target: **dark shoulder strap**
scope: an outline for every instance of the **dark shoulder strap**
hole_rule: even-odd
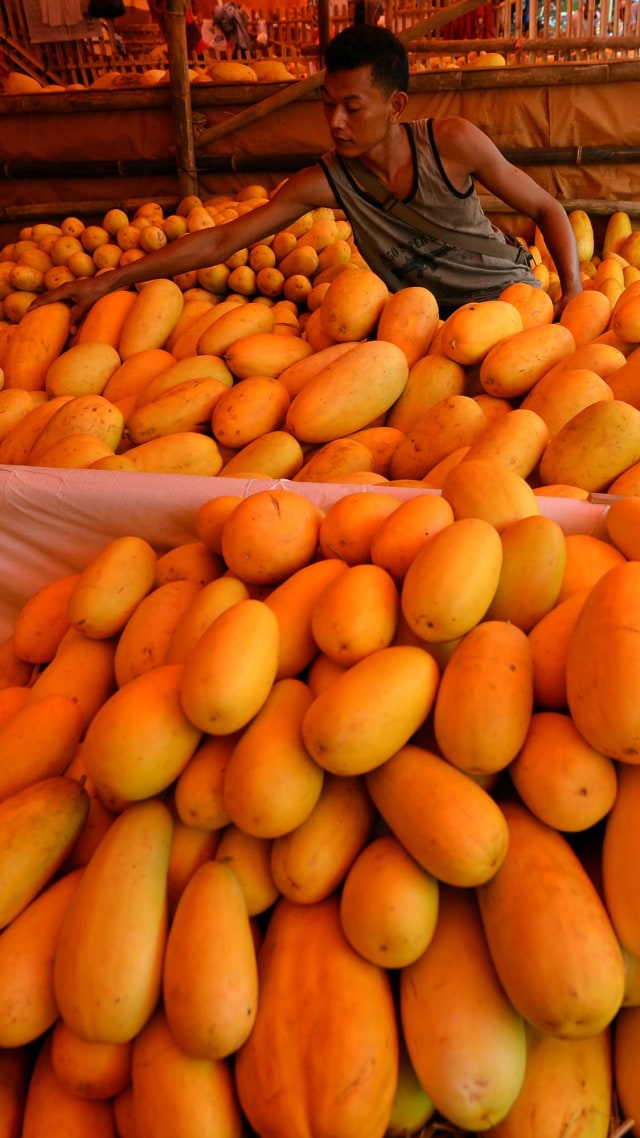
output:
[[[449,245],[455,245],[469,250],[515,262],[522,260],[526,252],[520,244],[504,244],[492,238],[475,235],[455,233],[455,235],[427,219],[419,212],[393,195],[370,169],[357,158],[347,160],[343,158],[344,164],[354,177],[381,206],[386,211],[401,219],[421,233],[438,239]]]

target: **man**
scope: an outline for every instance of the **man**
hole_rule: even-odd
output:
[[[582,289],[575,239],[564,207],[527,175],[508,162],[489,138],[469,121],[460,117],[404,123],[409,75],[407,54],[402,44],[387,28],[365,25],[350,26],[333,38],[326,51],[323,91],[324,111],[334,147],[321,161],[292,175],[266,204],[223,225],[188,234],[144,258],[88,280],[77,279],[39,297],[33,305],[59,300],[74,300],[71,325],[75,327],[86,309],[105,293],[157,277],[170,277],[225,261],[237,250],[263,240],[316,207],[343,208],[350,221],[358,248],[371,267],[393,291],[413,285],[428,287],[438,300],[442,317],[465,302],[497,297],[510,282],[521,280],[537,283],[527,263],[515,263],[500,256],[459,248],[458,240],[465,232],[491,238],[497,253],[504,253],[505,238],[483,214],[474,187],[474,179],[515,210],[535,220],[558,270],[562,292],[559,308]],[[388,193],[446,228],[445,239],[425,235],[416,226],[387,212],[363,187],[346,163],[359,159],[365,173],[376,175]]]

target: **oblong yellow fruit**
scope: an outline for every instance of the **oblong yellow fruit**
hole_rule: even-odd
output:
[[[174,800],[178,818],[184,825],[201,831],[220,830],[232,821],[224,804],[223,793],[226,766],[238,736],[234,734],[229,736],[206,736],[177,780],[174,789]]]
[[[242,887],[232,869],[218,861],[207,861],[198,868],[188,882],[177,904],[166,944],[163,973],[163,1000],[168,1023],[179,1046],[191,1057],[212,1060],[223,1058],[235,1052],[247,1038],[255,1022],[258,998],[258,979],[255,946]]]
[[[39,674],[29,690],[27,701],[34,702],[54,694],[67,696],[76,704],[82,715],[85,730],[97,711],[112,693],[116,685],[114,668],[115,644],[114,638],[95,640],[71,627],[62,639],[53,659]]]
[[[372,652],[347,669],[338,679],[316,697],[304,716],[302,730],[305,745],[318,764],[331,773],[343,775],[361,774],[383,763],[405,744],[427,717],[433,703],[439,679],[438,668],[432,656],[421,647],[408,645],[392,645]]]
[[[290,900],[303,905],[311,904],[329,897],[342,883],[349,868],[370,837],[376,817],[376,812],[362,777],[327,774],[317,803],[305,821],[293,831],[275,838],[271,844],[269,857],[271,878],[274,890]]]
[[[358,345],[307,381],[291,402],[286,416],[286,427],[302,442],[324,443],[352,433],[369,425],[392,406],[401,394],[407,381],[409,370],[405,353],[394,344],[381,341],[367,341]]]
[[[523,325],[522,317],[518,309],[509,302],[497,299],[478,302],[470,302],[459,307],[446,319],[439,334],[440,350],[450,358],[464,366],[477,364],[481,362],[493,346],[504,339],[522,331]]]
[[[318,650],[311,628],[311,616],[315,600],[331,581],[344,572],[347,566],[341,558],[325,557],[313,561],[292,573],[265,596],[265,603],[277,616],[279,627],[279,660],[276,678],[296,677],[311,663]]]
[[[597,288],[592,288],[576,294],[568,301],[561,314],[559,322],[561,326],[566,327],[573,335],[576,348],[591,342],[609,328],[612,312],[612,306],[608,296]]]
[[[386,424],[407,433],[424,413],[441,400],[453,395],[464,395],[466,383],[466,375],[464,367],[443,354],[430,352],[419,359],[410,368],[408,379],[403,392],[387,414]]]
[[[19,791],[43,779],[63,774],[74,753],[83,733],[84,723],[81,711],[71,698],[60,694],[53,694],[36,701],[24,703],[7,722],[0,725],[0,753],[2,757],[0,768],[0,801]]]
[[[244,727],[262,707],[271,689],[278,668],[278,643],[279,627],[275,614],[261,601],[251,598],[239,602],[220,614],[203,634],[185,663],[181,692],[182,705],[188,718],[202,730],[215,735],[226,734]]]
[[[481,362],[479,376],[482,388],[491,395],[512,399],[521,396],[530,390],[546,371],[575,350],[576,344],[570,329],[560,323],[538,325],[524,329],[494,345]]]
[[[173,432],[134,446],[124,456],[135,470],[142,473],[177,474],[207,477],[216,477],[222,469],[223,459],[215,440],[207,435],[190,430]]]
[[[270,857],[274,841],[247,834],[230,821],[220,838],[214,858],[232,868],[241,884],[250,917],[266,912],[273,905],[278,895],[278,889],[274,881],[270,863]]]
[[[52,1041],[49,1034],[44,1040],[38,1052],[32,1072],[25,1102],[23,1132],[25,1136],[30,1135],[34,1138],[46,1133],[53,1115],[56,1119],[56,1126],[61,1134],[74,1135],[91,1134],[96,1138],[114,1138],[114,1114],[111,1102],[107,1100],[91,1100],[75,1094],[67,1089],[56,1076],[51,1059]]]
[[[58,1018],[51,1036],[51,1061],[56,1078],[70,1094],[92,1101],[112,1099],[130,1085],[132,1042],[114,1044],[89,1042],[73,1032],[63,1020]]]
[[[463,460],[465,462],[480,458],[498,462],[526,479],[537,465],[549,439],[549,430],[543,418],[535,412],[521,406],[491,420],[486,427],[471,444]]]
[[[576,832],[587,829],[606,817],[617,800],[618,777],[614,762],[590,746],[579,733],[570,716],[554,711],[535,711],[522,747],[509,768],[509,774],[524,803],[541,821],[563,832]]]
[[[515,1008],[537,1029],[564,1038],[584,1038],[604,1030],[617,1014],[623,999],[625,980],[622,952],[608,914],[590,877],[565,837],[538,820],[524,805],[507,801],[501,806],[508,824],[509,850],[496,874],[479,888],[478,893],[484,928],[497,973]],[[520,951],[524,943],[529,951]]]
[[[159,1007],[134,1041],[132,1065],[132,1120],[137,1138],[169,1138],[178,1133],[184,1138],[239,1138],[242,1130],[242,1119],[234,1087],[232,1071],[227,1060],[198,1060],[189,1056],[178,1046],[168,1025],[164,1011]]]
[[[556,604],[562,586],[567,557],[565,535],[559,523],[550,517],[540,514],[518,519],[504,528],[501,533],[503,552],[502,567],[497,589],[487,613],[488,618],[508,621],[527,632]]]
[[[53,987],[53,959],[61,924],[80,877],[80,869],[66,874],[45,888],[8,926],[0,939],[0,1048],[16,1048],[32,1042],[49,1029],[59,1015]]]
[[[640,562],[630,561],[614,566],[593,585],[577,618],[568,646],[566,679],[568,705],[578,730],[590,744],[603,753],[623,763],[640,764],[640,709],[637,698],[637,678],[640,672],[640,649],[637,630],[640,626]]]
[[[389,297],[389,291],[383,280],[367,268],[352,267],[349,272],[341,273],[332,280],[320,306],[321,320],[324,330],[333,341],[356,341],[366,338],[374,329]]]
[[[135,445],[178,432],[208,430],[213,411],[218,401],[228,390],[228,385],[218,378],[204,376],[184,380],[165,392],[137,407],[127,418],[126,430],[128,439]]]
[[[395,634],[399,615],[399,594],[394,580],[386,570],[376,565],[365,563],[346,567],[345,571],[329,583],[315,602],[311,614],[311,627],[314,639],[320,651],[341,665],[350,666],[376,650],[390,646]]]
[[[114,661],[116,680],[119,687],[140,675],[166,663],[175,662],[167,659],[169,645],[178,622],[198,595],[202,587],[198,581],[186,577],[168,581],[152,590],[140,603],[128,621],[118,639]]]
[[[86,341],[74,345],[57,357],[48,368],[45,384],[49,396],[66,395],[102,394],[107,383],[121,363],[120,357],[116,349],[108,343]]]
[[[75,337],[75,343],[98,342],[108,344],[117,350],[121,331],[124,321],[136,301],[136,294],[133,290],[119,289],[98,299],[88,312],[83,317]]]
[[[490,955],[473,891],[447,888],[440,889],[440,906],[435,933],[422,956],[402,971],[400,982],[400,1015],[405,1042],[418,1077],[435,1106],[454,1126],[477,1133],[504,1117],[515,1102],[523,1082],[526,1066],[526,1042],[524,1021],[510,1003],[500,983]]]
[[[0,882],[0,928],[7,926],[34,898],[52,878],[70,852],[80,832],[89,810],[89,798],[81,782],[67,776],[55,776],[37,782],[15,793],[0,803],[0,856],[4,870]]]
[[[351,945],[366,959],[385,968],[403,968],[420,957],[432,938],[438,918],[439,888],[436,879],[419,865],[392,834],[384,834],[372,839],[357,856],[345,877],[340,898],[340,913],[343,930]]]
[[[639,768],[621,763],[618,769],[618,790],[612,807],[606,820],[602,850],[602,879],[605,902],[618,936],[625,949],[640,956],[640,926],[635,899],[633,860],[637,855],[638,833],[634,820],[640,795]]]
[[[640,499],[631,496],[617,498],[610,503],[605,519],[606,532],[609,539],[629,560],[640,560]]]
[[[238,379],[244,379],[254,375],[262,375],[276,379],[279,374],[294,363],[306,358],[314,352],[312,346],[298,335],[283,335],[274,330],[245,336],[236,340],[224,353],[224,360],[232,374]]]
[[[170,279],[161,278],[147,282],[137,294],[135,302],[126,316],[120,332],[118,350],[121,360],[125,361],[136,353],[151,348],[163,348],[165,343],[182,313],[184,305],[184,295],[178,285]]]
[[[159,666],[132,679],[111,696],[97,712],[87,730],[83,746],[83,760],[88,774],[95,784],[99,795],[107,805],[143,800],[161,792],[169,786],[183,770],[200,741],[201,732],[189,719],[183,710],[180,697],[183,678],[183,664],[168,664]]]
[[[219,472],[221,477],[247,478],[253,475],[261,475],[271,478],[293,478],[303,464],[304,454],[300,443],[285,429],[268,432],[262,436],[248,443],[224,463]]]
[[[551,439],[540,461],[540,476],[544,482],[573,484],[592,492],[605,491],[613,481],[640,459],[640,410],[619,399],[612,399],[589,404],[571,418]]]
[[[151,380],[176,362],[172,354],[164,348],[147,348],[135,353],[122,363],[109,379],[103,391],[103,396],[112,402],[120,404],[130,399],[134,406],[139,394]]]
[[[456,520],[432,536],[418,552],[406,572],[401,592],[401,608],[408,625],[415,634],[429,643],[444,643],[465,635],[485,614],[497,589],[502,563],[502,546],[498,532],[490,522],[474,517]],[[462,579],[465,583],[464,591],[459,587]]]
[[[392,456],[390,466],[390,474],[393,479],[422,478],[439,463],[463,446],[469,446],[483,434],[489,423],[480,405],[471,396],[460,394],[443,398],[424,412],[408,431],[404,439],[399,443]]]
[[[109,447],[111,451],[115,451],[121,441],[124,423],[123,415],[119,408],[102,395],[56,396],[49,402],[57,408],[42,428],[24,460],[30,465],[39,465],[41,458],[55,443],[59,443],[66,437],[82,434],[95,436]]]
[[[35,405],[32,393],[20,388],[5,388],[0,393],[0,442],[8,435],[12,428],[22,421]]]
[[[614,1047],[614,1081],[624,1117],[628,1119],[637,1118],[640,1113],[639,1092],[636,1074],[636,1059],[640,1038],[640,1007],[621,1009],[617,1020]]]
[[[119,1043],[133,1039],[149,1018],[160,996],[163,960],[167,931],[167,877],[173,825],[168,807],[157,798],[128,806],[112,823],[87,865],[63,920],[54,961],[54,988],[61,1015],[74,1032],[89,1041]]]
[[[187,356],[179,360],[173,360],[168,352],[169,358],[166,366],[150,377],[138,393],[136,399],[136,408],[142,406],[187,380],[207,378],[220,380],[226,388],[230,388],[233,382],[233,377],[220,357],[208,354]]]
[[[525,1075],[518,1097],[506,1116],[483,1133],[492,1138],[538,1138],[542,1135],[579,1134],[584,1138],[606,1138],[610,1131],[610,1108],[612,1089],[612,1059],[611,1036],[608,1029],[584,1039],[561,1039],[526,1025],[527,1052]]]
[[[68,605],[68,598],[77,578],[76,572],[56,578],[39,588],[25,603],[18,614],[13,629],[14,645],[20,658],[30,663],[48,663],[53,659],[62,638],[69,628]]]
[[[527,395],[521,405],[521,410],[532,410],[544,420],[550,437],[555,435],[559,429],[584,407],[594,402],[614,399],[612,387],[595,371],[588,368],[575,368],[557,373],[548,373],[541,378]]]
[[[64,302],[57,302],[24,313],[5,350],[2,366],[5,374],[5,387],[10,388],[16,387],[29,391],[44,390],[47,369],[63,350],[68,339],[70,326],[70,310]]]
[[[222,445],[238,449],[269,431],[279,429],[284,422],[290,399],[287,389],[275,378],[257,375],[238,382],[216,402],[211,419],[211,427],[215,438]]]
[[[313,1135],[317,1138],[350,1138],[351,1134],[370,1137],[384,1135],[397,1083],[398,1043],[390,984],[386,972],[361,958],[350,946],[341,931],[337,898],[332,898],[316,905],[297,905],[285,899],[275,907],[260,953],[260,1003],[254,1030],[236,1057],[235,1072],[241,1106],[253,1129],[264,1135]]]
[[[393,833],[420,865],[440,881],[462,887],[472,887],[492,877],[505,857],[508,841],[507,824],[500,808],[480,784],[436,754],[410,742],[387,761],[365,776],[367,787],[375,805]]]
[[[489,774],[506,768],[518,754],[526,738],[533,708],[533,666],[530,646],[526,634],[515,625],[506,621],[484,620],[471,629],[457,646],[442,674],[434,706],[434,730],[440,752],[454,765],[472,775]]]
[[[236,340],[255,334],[273,331],[275,320],[271,307],[254,302],[234,307],[216,317],[202,333],[197,342],[197,355],[209,355],[222,357]]]
[[[371,561],[387,570],[399,585],[403,581],[407,568],[420,548],[430,537],[453,521],[453,513],[448,503],[439,495],[426,493],[417,495],[402,502],[387,518],[383,518],[373,534],[370,547]]]
[[[324,776],[323,770],[310,756],[303,743],[301,726],[303,718],[313,698],[308,686],[299,679],[291,677],[275,682],[263,706],[238,739],[225,766],[223,790],[224,805],[234,823],[247,833],[266,838],[273,838],[291,831],[304,822],[315,806],[321,792]]]
[[[115,539],[100,550],[81,572],[69,598],[69,617],[72,627],[86,635],[97,639],[106,639],[121,631],[137,605],[153,586],[157,556],[150,544],[145,539],[132,535],[126,535]]]
[[[399,290],[387,299],[378,321],[376,335],[377,339],[393,342],[404,351],[410,368],[426,353],[438,325],[439,319],[438,303],[433,293],[427,288],[420,286],[414,286]]]
[[[483,519],[501,532],[509,525],[522,518],[539,515],[539,501],[526,479],[508,466],[495,459],[487,458],[471,458],[467,455],[448,472],[442,482],[442,495],[449,503],[457,520],[468,519]]]
[[[38,454],[38,461],[31,464],[47,468],[89,469],[96,463],[112,462],[114,457],[114,452],[103,440],[90,433],[78,433],[61,438],[53,443],[45,450]]]
[[[200,589],[178,621],[171,636],[167,649],[166,663],[184,663],[200,636],[220,612],[240,600],[248,599],[249,594],[246,584],[231,576],[222,576],[207,583]]]

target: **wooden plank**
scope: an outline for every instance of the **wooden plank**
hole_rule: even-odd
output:
[[[165,17],[172,99],[172,112],[175,140],[178,184],[181,197],[197,193],[197,175],[192,124],[191,99],[191,92],[188,74],[185,10],[184,0],[168,0]]]
[[[224,122],[215,125],[204,131],[198,140],[197,149],[201,150],[212,142],[239,129],[267,117],[276,110],[297,100],[303,96],[318,89],[323,82],[324,71],[320,71],[289,86]],[[399,34],[398,38],[406,45],[416,38],[427,34],[435,28],[457,16],[465,14],[480,6],[485,0],[459,0],[445,10],[436,11],[425,20],[419,22]]]

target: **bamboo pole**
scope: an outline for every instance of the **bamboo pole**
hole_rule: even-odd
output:
[[[329,0],[318,0],[317,9],[317,15],[320,53],[323,55],[329,41],[330,35],[330,4]]]
[[[173,173],[176,166],[170,157],[144,158],[50,161],[35,159],[10,159],[0,166],[0,180],[44,179],[51,178],[90,178],[94,179],[161,176]],[[612,146],[500,148],[506,159],[518,166],[574,166],[640,164],[640,146]],[[277,174],[297,170],[319,160],[321,153],[277,154],[204,155],[199,157],[196,164],[198,173],[270,173]]]
[[[117,206],[128,213],[134,213],[137,208],[148,201],[148,197],[140,198],[112,199],[98,199],[75,201],[59,201],[0,207],[0,224],[7,223],[22,225],[32,221],[77,216],[100,219],[110,209]],[[600,199],[560,198],[560,202],[567,211],[582,209],[593,217],[608,217],[616,211],[625,211],[632,220],[640,219],[640,201],[612,201]],[[498,199],[479,195],[483,211],[488,214],[516,213],[513,209]],[[178,195],[154,196],[154,200],[166,210],[173,211],[178,203]]]
[[[197,194],[197,175],[192,123],[191,95],[188,71],[188,63],[186,33],[185,0],[167,0],[165,21],[172,101],[172,112],[176,145],[176,158],[178,185],[180,197]]]
[[[199,137],[197,149],[199,150],[218,139],[265,118],[275,111],[318,89],[322,84],[324,72],[320,71],[289,86],[223,122],[214,125],[203,132]],[[426,19],[415,24],[399,33],[398,38],[406,45],[416,38],[425,36],[437,28],[460,16],[467,14],[483,4],[485,0],[459,0],[449,7],[435,11]]]

